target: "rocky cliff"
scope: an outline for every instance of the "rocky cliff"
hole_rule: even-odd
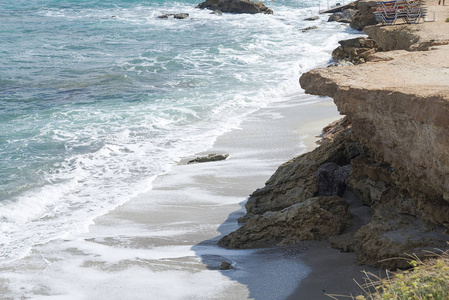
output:
[[[413,253],[423,258],[436,248],[447,249],[449,238],[449,48],[449,23],[434,23],[415,26],[407,25],[384,27],[379,26],[367,27],[365,30],[381,49],[395,51],[376,53],[367,58],[368,62],[354,66],[324,68],[313,70],[303,75],[300,80],[301,86],[309,93],[333,98],[341,114],[346,115],[346,121],[336,124],[332,130],[334,134],[315,150],[282,165],[267,183],[265,187],[254,192],[246,203],[247,215],[241,220],[245,223],[240,229],[219,241],[222,246],[242,248],[294,243],[307,239],[329,239],[333,246],[344,251],[353,251],[357,253],[357,263],[389,268],[408,267],[408,261],[398,258]],[[345,205],[344,190],[354,192],[358,197],[359,205],[370,209],[368,217],[362,222],[357,210]]]

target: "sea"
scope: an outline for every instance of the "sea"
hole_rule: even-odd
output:
[[[274,11],[273,15],[226,14],[220,15],[195,8],[199,1],[191,0],[18,0],[14,1],[0,0],[0,266],[23,259],[32,253],[36,246],[88,232],[95,219],[130,201],[133,197],[151,190],[154,179],[168,172],[184,158],[193,156],[211,147],[219,136],[236,129],[248,115],[300,92],[298,78],[305,71],[329,64],[332,50],[338,46],[338,41],[359,34],[344,24],[327,21],[327,14],[313,21],[304,21],[306,17],[318,16],[319,7],[325,5],[315,0],[275,0],[264,3]],[[187,19],[160,19],[161,14],[188,13]],[[29,291],[25,298],[47,299],[44,292]],[[302,31],[311,25],[317,28]],[[21,293],[14,291],[11,299]]]

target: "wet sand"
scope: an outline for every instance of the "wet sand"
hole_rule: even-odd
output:
[[[257,188],[262,187],[279,165],[293,157],[316,147],[316,137],[324,126],[339,117],[331,99],[301,95],[273,104],[248,116],[238,129],[220,136],[212,148],[197,155],[201,156],[211,153],[230,154],[229,159],[222,161],[188,165],[181,163],[173,167],[172,171],[156,179],[151,190],[96,221],[96,225],[91,227],[90,235],[100,236],[103,241],[111,227],[117,227],[124,222],[135,228],[144,228],[149,233],[156,233],[155,238],[133,237],[133,244],[139,244],[139,248],[159,249],[160,256],[145,267],[159,274],[170,272],[170,282],[178,277],[188,295],[167,294],[170,287],[159,283],[160,296],[169,299],[284,299],[294,292],[298,284],[311,270],[301,257],[307,244],[294,247],[252,250],[228,250],[216,246],[217,239],[238,228],[237,219],[244,214],[243,204],[247,196]],[[223,261],[231,263],[233,270],[219,270]],[[119,230],[114,235],[122,236],[130,234]],[[196,274],[197,279],[193,280],[190,274]],[[105,239],[117,240],[113,235]],[[109,246],[116,247],[114,243],[108,242]],[[100,242],[95,236],[92,241]],[[194,157],[186,157],[185,161]]]

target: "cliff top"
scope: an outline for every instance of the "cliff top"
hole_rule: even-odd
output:
[[[381,89],[395,91],[422,96],[443,95],[445,99],[449,100],[449,44],[449,22],[444,22],[449,16],[449,0],[446,6],[438,5],[437,0],[428,0],[429,18],[432,19],[435,11],[437,16],[437,22],[426,22],[414,25],[405,25],[381,26],[377,25],[366,27],[365,30],[384,50],[397,49],[417,50],[422,49],[427,49],[431,51],[411,51],[399,50],[383,52],[379,52],[369,58],[367,63],[354,66],[322,68],[310,71],[332,82],[341,88],[348,87],[358,89],[377,90]],[[333,90],[328,84],[325,89],[320,90],[323,86],[312,86],[305,84],[306,92],[330,96],[337,90]],[[301,83],[305,83],[303,79]]]
[[[341,88],[348,86],[355,88],[371,90],[386,89],[393,91],[403,92],[407,94],[416,94],[422,96],[429,96],[438,94],[442,94],[449,101],[449,45],[435,47],[432,51],[409,52],[401,50],[386,52],[381,52],[373,55],[367,63],[355,66],[335,67],[324,68],[311,71],[319,73],[322,77],[333,81]],[[318,93],[330,96],[329,91],[313,91],[306,87],[306,91],[313,93]],[[449,36],[449,23],[447,28]]]

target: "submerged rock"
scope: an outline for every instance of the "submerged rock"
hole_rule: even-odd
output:
[[[253,14],[260,13],[269,14],[273,14],[273,11],[267,7],[261,2],[257,2],[248,0],[207,0],[199,4],[197,8],[214,10],[218,10],[222,12],[235,13],[244,13]]]
[[[304,19],[304,21],[312,21],[320,19],[319,18],[319,16],[312,16],[314,17],[309,17]]]
[[[187,13],[179,13],[177,14],[164,14],[160,16],[157,17],[160,19],[169,19],[167,18],[172,17],[176,19],[185,19],[189,17],[189,14]]]
[[[318,29],[318,27],[316,26],[309,26],[311,27],[307,27],[300,30],[303,32],[306,32],[311,30]]]
[[[231,263],[230,263],[226,261],[222,261],[220,266],[220,270],[230,270],[234,269]]]
[[[173,15],[175,19],[184,19],[189,17],[189,14],[187,13],[178,13],[180,14],[175,14]]]

